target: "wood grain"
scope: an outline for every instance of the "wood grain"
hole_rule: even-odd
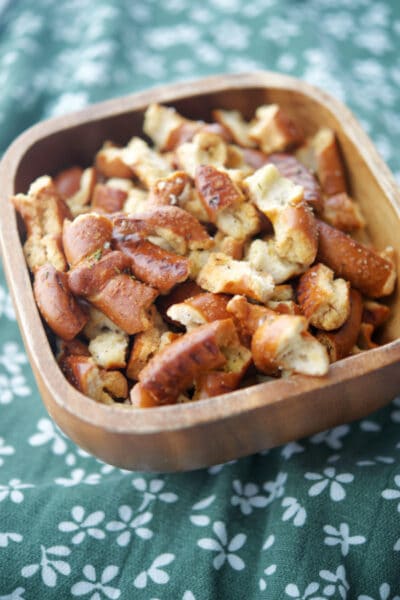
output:
[[[348,183],[352,194],[360,204],[368,223],[367,234],[378,249],[392,244],[400,258],[400,196],[393,177],[348,109],[321,91],[293,78],[273,73],[262,73],[216,76],[193,82],[170,85],[92,106],[79,112],[40,123],[23,134],[11,145],[0,164],[0,187],[2,198],[0,205],[0,243],[5,271],[27,352],[44,402],[50,414],[67,435],[82,447],[107,462],[129,469],[160,471],[188,470],[222,462],[287,442],[366,415],[387,403],[398,392],[400,384],[400,312],[398,291],[389,299],[393,314],[384,329],[381,347],[340,361],[332,366],[327,376],[319,379],[297,375],[289,379],[278,380],[195,403],[140,410],[122,406],[106,406],[97,404],[77,391],[66,381],[58,367],[34,302],[30,278],[23,255],[15,210],[7,198],[17,192],[25,192],[32,180],[45,173],[52,175],[65,168],[77,164],[88,166],[105,139],[125,144],[132,135],[141,133],[143,113],[150,101],[173,105],[187,117],[209,119],[213,108],[238,109],[249,119],[257,106],[263,103],[278,102],[311,135],[321,126],[328,126],[336,131],[347,168]]]

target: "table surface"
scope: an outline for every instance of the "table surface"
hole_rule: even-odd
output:
[[[97,461],[79,449],[61,433],[46,414],[28,364],[2,273],[0,284],[0,599],[104,598],[196,600],[234,599],[400,599],[400,396],[386,408],[366,418],[254,456],[192,473],[161,475],[126,472]],[[331,92],[353,110],[400,182],[400,5],[399,1],[347,0],[251,0],[158,1],[57,0],[0,0],[0,153],[25,128],[42,119],[82,107],[88,103],[140,90],[153,85],[215,73],[270,69],[298,76]]]

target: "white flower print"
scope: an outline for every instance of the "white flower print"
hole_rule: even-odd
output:
[[[342,484],[346,484],[350,483],[354,480],[354,476],[349,473],[344,473],[336,474],[336,469],[333,467],[328,467],[324,469],[323,474],[308,472],[305,474],[305,478],[312,481],[318,481],[311,486],[308,492],[309,496],[316,496],[320,494],[329,486],[329,492],[331,500],[336,502],[341,501],[346,497],[346,492]]]
[[[2,352],[0,355],[0,362],[9,373],[16,375],[20,374],[21,370],[20,365],[27,364],[27,358],[24,352],[19,352],[19,345],[13,341],[9,341],[4,344],[2,348]]]
[[[21,587],[19,587],[9,594],[3,595],[0,596],[0,600],[24,600],[23,595],[25,591],[25,588]]]
[[[262,549],[265,550],[269,549],[275,543],[275,537],[272,533],[266,540],[263,545]],[[263,572],[266,577],[268,577],[272,575],[276,572],[277,566],[276,564],[271,564],[265,568]],[[267,587],[267,580],[263,577],[259,579],[259,587],[260,591],[264,591]]]
[[[22,541],[23,540],[23,536],[21,534],[13,532],[7,532],[5,533],[0,533],[0,548],[4,547],[3,548],[8,546],[9,541],[15,542],[18,543]]]
[[[224,467],[232,465],[236,463],[238,461],[236,460],[232,460],[225,463],[217,464],[212,466],[208,468],[208,473],[212,475],[215,475],[219,473]]]
[[[296,498],[292,497],[285,497],[282,501],[281,506],[286,508],[282,516],[282,521],[287,521],[293,518],[293,523],[296,527],[300,527],[304,525],[306,521],[307,515],[306,511],[300,504]]]
[[[369,420],[364,420],[362,421],[361,421],[359,426],[362,431],[369,432],[377,432],[381,431],[381,426],[377,423],[375,421]]]
[[[160,568],[166,566],[175,560],[175,555],[170,553],[166,553],[159,555],[152,563],[148,570],[143,571],[135,578],[134,582],[135,588],[142,589],[146,587],[149,579],[151,579],[154,583],[162,585],[168,583],[170,576],[165,570]]]
[[[210,521],[210,516],[203,514],[195,514],[190,516],[190,520],[194,525],[199,526],[205,526],[209,525]],[[196,503],[192,507],[192,511],[202,511],[207,508],[213,503],[215,499],[215,495],[212,495]]]
[[[87,535],[96,539],[105,539],[105,533],[97,527],[104,519],[105,515],[103,511],[96,511],[90,514],[85,517],[85,509],[79,505],[72,508],[71,513],[73,521],[64,521],[59,524],[58,529],[63,532],[68,533],[73,532],[74,534],[70,541],[76,545],[82,543],[86,536]]]
[[[247,515],[251,514],[253,512],[253,508],[260,508],[265,507],[268,503],[266,496],[259,495],[259,487],[253,483],[248,483],[244,485],[238,480],[234,480],[232,484],[233,488],[236,493],[231,498],[231,504],[234,506],[239,506],[242,514]]]
[[[10,296],[4,288],[0,285],[0,318],[4,314],[7,319],[10,320],[15,321],[16,319],[14,308]]]
[[[356,465],[360,467],[371,466],[373,466],[379,464],[379,463],[384,464],[392,464],[396,461],[393,457],[385,456],[376,456],[371,459],[360,460],[356,462]]]
[[[339,565],[337,568],[336,573],[331,572],[327,570],[321,570],[319,573],[320,577],[329,583],[323,590],[324,595],[328,596],[332,596],[338,592],[339,596],[335,596],[340,598],[343,600],[347,599],[347,593],[349,589],[349,585],[346,579],[345,569],[343,565]]]
[[[143,500],[141,505],[138,510],[138,512],[142,512],[153,501],[157,499],[167,503],[173,503],[177,501],[178,497],[175,493],[169,492],[161,492],[165,485],[165,481],[161,479],[153,479],[149,481],[141,477],[140,478],[136,478],[131,482],[134,488],[143,494]]]
[[[382,496],[384,499],[391,500],[398,500],[400,497],[400,489],[399,490],[393,489],[386,489],[382,491]],[[400,475],[396,475],[394,478],[395,484],[400,488]],[[400,501],[397,505],[397,511],[400,512]]]
[[[0,467],[4,464],[4,460],[1,455],[6,456],[8,456],[14,454],[15,450],[13,446],[6,446],[4,438],[0,437]]]
[[[60,560],[59,557],[64,557],[69,556],[71,552],[69,548],[65,546],[54,546],[47,549],[41,544],[41,558],[40,563],[32,564],[23,567],[21,571],[21,575],[26,578],[32,577],[34,575],[40,570],[43,583],[48,587],[55,587],[57,584],[58,573],[67,577],[71,572],[70,564],[63,560]],[[52,556],[50,559],[48,554]]]
[[[315,582],[311,582],[306,588],[302,595],[297,585],[293,583],[288,584],[285,589],[285,593],[289,596],[295,600],[326,600],[319,596],[312,595],[319,590],[319,584]]]
[[[235,552],[239,550],[245,544],[247,537],[244,533],[240,533],[234,536],[230,542],[228,540],[225,523],[218,521],[214,523],[212,528],[218,539],[210,538],[202,538],[197,543],[202,549],[214,551],[218,552],[213,561],[213,565],[216,570],[219,570],[224,564],[226,560],[232,568],[236,570],[242,570],[245,566],[244,562]]]
[[[19,504],[24,500],[24,494],[20,490],[34,487],[34,484],[21,483],[20,479],[13,479],[9,481],[8,485],[0,485],[0,502],[4,500],[9,497],[12,502]]]
[[[100,600],[104,596],[110,600],[117,600],[121,594],[121,590],[108,584],[118,575],[119,567],[112,565],[107,566],[103,571],[98,582],[95,568],[92,565],[88,564],[83,569],[84,580],[78,582],[72,586],[71,591],[72,595],[77,596],[82,596],[94,592],[89,600]]]
[[[263,485],[263,489],[269,493],[268,499],[268,505],[274,500],[283,496],[284,494],[284,486],[286,482],[287,478],[287,474],[285,473],[279,472],[276,478],[276,480],[267,482]]]
[[[0,374],[0,404],[9,404],[13,400],[14,396],[23,397],[27,396],[31,393],[31,389],[26,385],[26,380],[24,376],[20,374],[8,376],[4,374]]]
[[[300,453],[304,452],[305,448],[301,445],[296,442],[291,442],[287,444],[282,448],[281,453],[282,457],[288,460],[294,455]]]
[[[123,505],[118,508],[118,513],[121,520],[119,521],[112,521],[106,524],[107,531],[114,532],[122,532],[116,539],[118,545],[124,547],[128,545],[131,539],[131,533],[130,529],[139,537],[143,539],[150,539],[153,535],[153,531],[144,526],[150,522],[153,516],[151,512],[145,512],[140,514],[133,518],[133,511],[129,506]]]
[[[390,599],[391,589],[388,583],[387,584],[386,582],[381,584],[379,588],[379,599],[376,600],[399,600],[400,600],[400,596],[396,595],[394,596]],[[358,596],[357,600],[375,600],[375,599],[367,595],[362,594]]]
[[[86,470],[79,468],[77,468],[72,470],[70,474],[70,478],[65,478],[61,477],[54,480],[56,484],[66,487],[70,487],[78,485],[81,483],[89,485],[94,485],[98,484],[101,476],[97,473],[93,473],[86,475]]]
[[[60,433],[56,429],[52,421],[46,418],[41,418],[37,424],[38,433],[36,433],[28,439],[28,443],[32,446],[40,446],[51,442],[51,450],[54,455],[63,455],[67,450],[67,444]]]
[[[392,404],[396,407],[396,410],[392,411],[390,415],[392,421],[396,423],[400,423],[400,396],[399,396],[394,399]]]
[[[341,438],[348,434],[350,431],[350,425],[342,425],[335,428],[318,433],[310,438],[311,443],[316,444],[324,443],[330,448],[336,450],[341,449],[343,445]]]
[[[342,556],[347,556],[349,552],[351,545],[357,545],[362,544],[366,542],[366,538],[360,535],[354,536],[350,536],[349,527],[348,523],[341,523],[338,530],[330,525],[326,525],[322,528],[327,535],[328,536],[324,539],[324,543],[329,546],[332,546],[340,544]]]

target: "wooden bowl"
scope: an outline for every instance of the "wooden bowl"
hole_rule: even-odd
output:
[[[96,152],[106,138],[124,145],[132,135],[141,133],[143,113],[149,102],[168,103],[187,117],[209,119],[211,108],[239,109],[248,119],[259,104],[278,103],[303,124],[307,134],[313,134],[321,125],[331,127],[337,134],[345,160],[351,193],[359,202],[368,222],[368,234],[378,250],[392,244],[400,258],[400,195],[391,174],[349,110],[323,92],[298,80],[277,74],[264,72],[252,74],[216,76],[189,83],[179,83],[104,102],[70,115],[40,123],[23,134],[11,145],[0,164],[0,187],[2,198],[0,205],[1,231],[0,239],[5,271],[28,355],[47,410],[64,432],[83,448],[105,461],[127,469],[174,471],[198,468],[240,457],[362,417],[388,403],[400,388],[400,302],[398,290],[390,299],[392,315],[383,332],[380,347],[335,363],[324,378],[298,376],[257,385],[218,397],[193,403],[138,410],[123,406],[108,406],[99,404],[78,392],[65,379],[56,362],[33,298],[30,278],[24,259],[15,211],[8,197],[18,192],[26,192],[31,182],[42,174],[52,174],[73,164],[90,165]]]

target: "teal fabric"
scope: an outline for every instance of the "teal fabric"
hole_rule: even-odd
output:
[[[210,600],[219,599],[320,599],[400,600],[400,396],[386,408],[362,420],[228,464],[185,474],[161,475],[125,472],[100,462],[79,449],[58,430],[45,411],[28,364],[2,273],[0,279],[0,599],[48,600],[53,598]],[[214,73],[268,69],[294,74],[323,88],[350,105],[400,182],[400,4],[395,0],[377,2],[373,0],[251,0],[204,0],[200,4],[185,0],[110,1],[100,0],[0,0],[0,152],[26,127],[42,119],[82,107],[88,103],[140,90],[154,85]]]

